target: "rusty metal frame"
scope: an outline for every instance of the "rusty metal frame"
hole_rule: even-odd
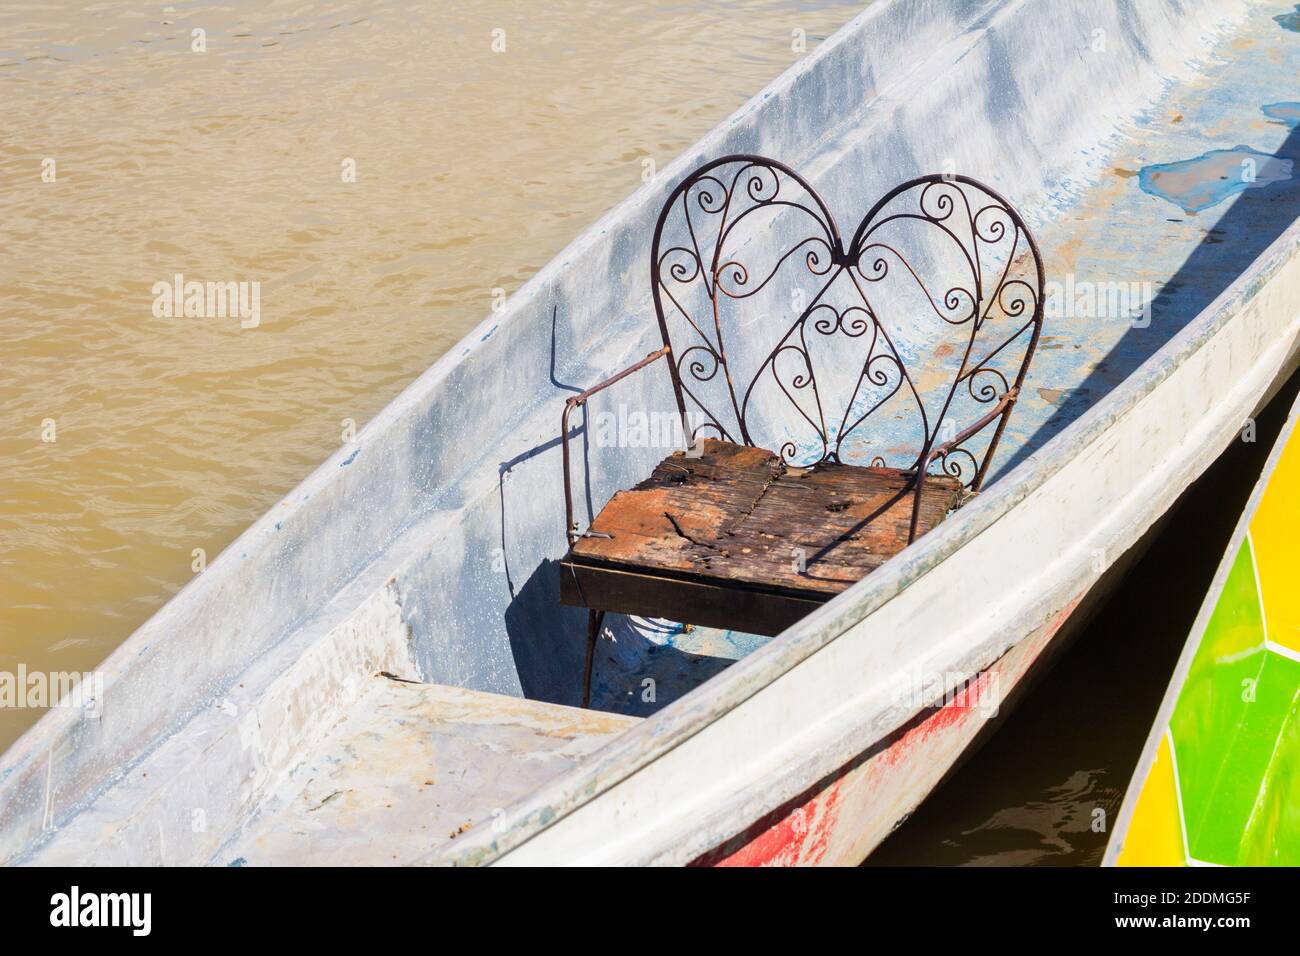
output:
[[[599,383],[567,399],[562,415],[561,428],[562,450],[563,482],[566,522],[566,535],[571,548],[582,535],[577,532],[573,516],[573,504],[571,484],[571,470],[569,444],[569,416],[574,409],[586,404],[589,398],[636,372],[652,364],[659,359],[671,354],[671,347],[666,344],[662,348],[650,353],[646,357]]]

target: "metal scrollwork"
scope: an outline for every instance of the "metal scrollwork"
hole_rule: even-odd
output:
[[[917,431],[915,457],[898,465],[954,477],[973,490],[979,489],[1032,357],[1043,323],[1044,279],[1040,253],[1020,215],[992,189],[964,176],[925,176],[896,186],[871,208],[846,245],[824,201],[806,181],[784,164],[757,156],[730,156],[714,161],[688,176],[670,195],[656,224],[651,257],[653,298],[670,363],[677,403],[693,439],[705,431],[731,441],[753,445],[751,417],[760,405],[770,414],[772,400],[788,404],[790,422],[811,437],[807,440],[780,439],[780,455],[791,463],[841,462],[886,405],[895,421],[908,408]],[[733,316],[736,308],[777,281],[807,289],[807,301],[784,331]],[[923,330],[927,313],[941,334],[957,336],[959,362],[944,386],[934,386],[932,365],[920,367],[916,347],[899,338]],[[839,375],[838,386],[849,393],[834,395],[818,355],[831,354],[840,363],[847,347],[861,355],[855,374]],[[739,337],[771,336],[745,368],[733,365]],[[873,451],[861,463],[883,464],[886,458]],[[917,375],[930,372],[923,394]]]

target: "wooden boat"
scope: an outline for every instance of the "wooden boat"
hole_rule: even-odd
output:
[[[921,802],[1011,695],[1097,602],[1161,516],[1295,367],[1300,323],[1300,183],[1291,174],[1299,137],[1278,105],[1293,96],[1300,46],[1287,4],[1216,0],[1032,4],[1009,0],[882,0],[866,10],[584,234],[224,552],[103,664],[104,694],[88,712],[56,707],[0,759],[0,860],[22,863],[407,863],[856,863]],[[557,426],[563,401],[656,348],[646,271],[654,215],[684,173],[720,155],[770,155],[800,170],[835,209],[863,209],[893,184],[919,174],[959,172],[991,184],[1023,213],[1041,244],[1050,296],[1040,351],[981,494],[871,573],[773,638],[611,614],[595,665],[592,710],[579,709],[585,614],[559,604],[558,560],[566,553]],[[591,455],[592,427],[574,441],[587,471],[576,505],[587,522],[612,494],[644,477],[665,452],[628,439],[617,455]],[[636,376],[589,415],[674,408],[662,377]]]
[[[1104,858],[1105,864],[1125,866],[1214,865],[1300,865],[1300,601],[1295,584],[1300,566],[1294,547],[1300,519],[1300,442],[1295,430],[1300,411],[1298,401],[1276,443],[1231,540],[1182,653],[1125,798]]]

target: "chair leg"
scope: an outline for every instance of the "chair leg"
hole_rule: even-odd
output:
[[[593,669],[595,649],[605,614],[605,611],[589,610],[588,615],[588,625],[587,642],[582,695],[582,708],[589,708],[591,682]]]

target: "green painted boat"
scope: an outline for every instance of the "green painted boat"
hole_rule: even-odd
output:
[[[1211,865],[1300,865],[1300,547],[1300,437],[1295,428],[1300,409],[1298,401],[1277,441],[1232,538],[1185,647],[1127,793],[1103,863],[1124,866]]]

